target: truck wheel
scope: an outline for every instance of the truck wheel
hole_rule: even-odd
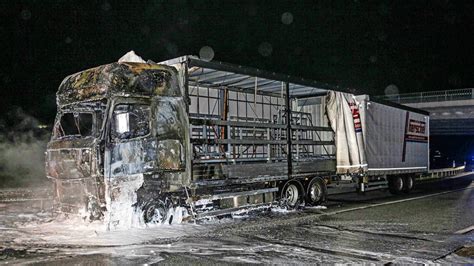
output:
[[[406,176],[404,179],[404,183],[403,192],[408,193],[413,189],[414,185],[414,180],[413,176]]]
[[[390,177],[389,180],[388,184],[390,193],[395,194],[399,194],[403,191],[404,185],[404,179],[400,176],[392,176],[394,177]]]
[[[326,185],[324,181],[321,177],[315,177],[310,180],[310,181],[307,186],[306,192],[306,201],[309,205],[314,206],[316,206],[320,204],[325,201],[326,197],[327,191]]]
[[[146,224],[147,223],[164,223],[167,217],[167,211],[168,209],[165,204],[161,201],[155,201],[147,204],[142,208],[143,212],[143,218]]]
[[[302,185],[299,181],[295,180],[290,180],[285,183],[281,190],[280,199],[280,204],[285,207],[289,209],[293,209],[297,207],[302,203],[304,195],[304,190]]]

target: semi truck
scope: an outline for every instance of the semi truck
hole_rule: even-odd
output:
[[[318,205],[325,201],[328,194],[349,191],[365,192],[373,189],[388,188],[393,193],[409,192],[417,178],[425,176],[429,168],[429,113],[400,105],[377,102],[367,95],[354,95],[338,87],[314,81],[216,61],[206,61],[193,56],[184,56],[159,63],[139,60],[123,60],[79,72],[65,78],[57,91],[57,114],[46,154],[46,175],[53,181],[55,192],[54,206],[58,213],[81,213],[89,220],[104,220],[109,227],[130,226],[135,219],[145,223],[161,223],[171,220],[170,210],[183,210],[196,219],[238,211],[243,208],[265,206],[277,203],[288,208],[296,208],[303,205]]]

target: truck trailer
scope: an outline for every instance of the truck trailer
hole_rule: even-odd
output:
[[[425,176],[429,168],[429,113],[404,106],[375,101],[368,95],[353,95],[338,87],[314,81],[216,61],[206,61],[193,56],[184,56],[160,63],[139,61],[135,62],[120,61],[86,70],[66,77],[59,87],[57,94],[58,109],[51,138],[46,151],[46,174],[53,182],[55,190],[55,210],[60,213],[81,213],[89,220],[104,220],[110,228],[128,226],[137,219],[144,223],[163,223],[173,218],[169,213],[179,207],[195,219],[235,212],[243,208],[265,206],[277,203],[288,208],[296,208],[302,205],[318,205],[325,201],[327,195],[341,191],[365,191],[388,187],[392,193],[410,192],[417,178]]]

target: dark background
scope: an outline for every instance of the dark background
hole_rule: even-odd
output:
[[[44,181],[44,152],[56,111],[55,92],[63,78],[70,74],[92,67],[116,61],[128,51],[133,50],[144,58],[157,62],[187,54],[199,55],[202,47],[211,47],[214,52],[214,60],[249,66],[303,77],[348,88],[357,93],[380,95],[387,93],[401,93],[474,87],[474,61],[472,36],[474,32],[474,1],[431,0],[395,1],[332,0],[258,1],[204,0],[146,1],[90,1],[2,0],[0,6],[0,186],[34,185]],[[474,136],[436,136],[431,139],[432,167],[452,167],[452,162],[474,164]]]
[[[214,60],[244,65],[295,75],[354,89],[358,92],[383,95],[388,84],[395,84],[401,93],[469,87],[474,86],[472,48],[474,1],[361,1],[200,1],[196,0],[156,1],[41,1],[1,1],[0,6],[1,66],[0,71],[1,111],[0,118],[15,106],[19,106],[27,113],[32,114],[43,123],[51,124],[55,113],[55,91],[65,76],[87,68],[115,61],[131,49],[146,59],[160,61],[187,54],[198,55],[202,46],[211,46],[215,53]],[[293,16],[282,16],[286,12]]]

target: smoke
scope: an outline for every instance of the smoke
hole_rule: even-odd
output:
[[[0,187],[33,186],[48,182],[45,176],[44,163],[44,154],[50,133],[49,129],[32,116],[26,113],[19,107],[15,107],[5,115],[5,118],[0,120]]]

